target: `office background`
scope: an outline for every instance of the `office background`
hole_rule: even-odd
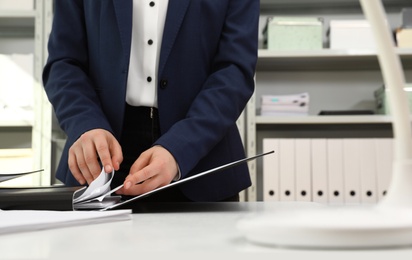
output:
[[[251,156],[264,151],[264,142],[275,142],[276,156],[266,166],[264,161],[260,160],[249,163],[254,185],[242,194],[245,201],[268,200],[311,200],[322,199],[326,202],[352,202],[353,197],[343,197],[346,191],[343,184],[350,182],[345,179],[343,158],[345,142],[357,140],[376,142],[374,153],[378,144],[392,137],[390,116],[378,114],[319,116],[320,111],[376,111],[376,100],[374,93],[383,83],[376,55],[372,49],[351,47],[335,49],[331,48],[330,23],[337,20],[343,21],[364,19],[358,0],[261,0],[260,42],[259,57],[256,75],[256,91],[238,122],[247,153]],[[0,60],[1,80],[8,79],[7,83],[0,83],[0,172],[11,172],[45,168],[43,173],[25,177],[5,185],[48,185],[56,183],[53,174],[65,136],[59,129],[41,85],[41,72],[47,56],[46,44],[52,21],[52,0],[0,0]],[[308,50],[304,48],[287,50],[267,49],[263,32],[269,17],[287,17],[292,22],[301,17],[321,18],[321,48]],[[261,96],[266,95],[294,95],[306,92],[310,97],[306,114],[283,116],[261,115]],[[325,147],[340,147],[333,153],[329,153],[320,159],[328,171],[333,172],[331,165],[342,165],[332,179],[327,172],[319,178],[319,170],[313,170],[313,152],[310,147],[321,147],[317,142],[323,142]],[[403,8],[412,8],[412,3],[407,0],[384,0],[390,24],[394,31],[403,25],[402,12]],[[362,199],[363,185],[359,180],[356,203],[374,203],[380,198],[385,186],[375,173],[368,173],[372,178],[357,176],[369,180],[374,196]],[[412,47],[398,48],[405,70],[406,81],[412,83]],[[309,152],[301,156],[311,159],[299,162],[296,144],[307,141],[306,148]],[[290,156],[289,165],[276,163],[287,150]],[[295,172],[306,164],[309,170],[303,179]],[[319,185],[323,188],[324,194],[322,198],[317,197]],[[370,159],[370,160],[392,162],[388,153],[384,160]],[[306,187],[307,196],[302,196],[301,187]],[[289,183],[291,188],[282,188],[281,183]],[[17,65],[20,75],[13,72]],[[274,174],[281,169],[285,174]],[[334,191],[339,191],[341,196],[335,196]],[[31,81],[26,78],[27,74],[32,75]],[[357,41],[353,39],[348,43]]]

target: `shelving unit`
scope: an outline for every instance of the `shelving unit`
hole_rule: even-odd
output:
[[[0,10],[0,49],[0,53],[8,54],[17,53],[34,54],[33,72],[34,84],[34,111],[32,115],[25,115],[20,118],[14,113],[12,117],[6,116],[0,119],[0,130],[9,134],[4,136],[4,146],[12,146],[7,148],[21,148],[25,149],[30,148],[32,152],[33,169],[44,169],[44,172],[33,178],[33,185],[50,185],[51,175],[50,167],[51,161],[51,134],[51,106],[47,100],[43,90],[41,77],[43,68],[47,55],[46,49],[48,36],[51,26],[51,22],[52,0],[34,0],[34,6],[32,10]]]
[[[382,115],[342,116],[318,116],[320,110],[374,110],[374,100],[373,91],[380,87],[383,83],[378,60],[375,51],[355,50],[336,50],[328,49],[328,40],[327,33],[329,19],[364,19],[359,2],[354,0],[261,0],[261,13],[260,28],[261,32],[268,16],[276,15],[281,16],[315,16],[324,18],[324,49],[316,51],[272,51],[264,49],[259,49],[256,78],[256,92],[249,102],[246,109],[246,148],[248,156],[262,152],[262,140],[267,137],[286,138],[317,138],[386,137],[392,137],[391,117]],[[308,116],[271,117],[259,115],[260,99],[261,94],[296,94],[308,91],[310,98]],[[262,200],[262,166],[260,160],[248,162],[253,184],[247,191],[247,201]],[[391,27],[395,28],[400,25],[400,12],[403,7],[412,7],[412,2],[405,0],[383,0],[386,9]],[[412,49],[397,49],[406,73],[407,81],[412,83]]]

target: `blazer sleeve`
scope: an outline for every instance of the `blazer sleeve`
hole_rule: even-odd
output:
[[[83,0],[71,0],[69,1],[55,1],[54,8],[54,16],[53,25],[49,40],[48,47],[49,56],[43,72],[43,77],[44,87],[47,95],[54,108],[58,120],[61,127],[68,136],[68,141],[72,142],[78,138],[81,134],[89,130],[97,128],[102,128],[111,131],[111,127],[104,114],[97,94],[98,90],[89,77],[89,48],[87,40],[87,29],[84,14]]]

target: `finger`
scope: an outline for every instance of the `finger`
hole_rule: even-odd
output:
[[[78,166],[77,160],[75,155],[73,151],[69,150],[68,165],[70,170],[74,178],[82,185],[86,184],[86,180],[80,170]]]
[[[93,179],[97,178],[101,171],[101,167],[98,160],[95,145],[92,143],[87,143],[83,145],[83,158],[78,158],[79,163],[84,163],[86,167],[83,167],[83,164],[79,166],[83,174],[87,173],[91,175]]]
[[[149,165],[150,166],[145,167],[139,171],[135,173],[131,174],[129,174],[126,178],[124,182],[124,187],[126,190],[138,183],[140,183],[146,181],[151,178],[155,176],[157,173],[153,168],[153,167]]]
[[[88,184],[90,184],[94,179],[93,175],[91,174],[87,165],[84,159],[83,155],[79,156],[76,156],[77,164],[81,173],[85,179]]]
[[[134,196],[146,193],[165,185],[163,181],[157,176],[147,180],[142,183],[133,185],[127,189],[125,188],[120,189],[117,193],[119,194],[126,195],[132,195]]]
[[[110,145],[110,151],[112,163],[114,170],[119,170],[121,162],[123,161],[122,149],[120,145],[116,139],[114,137]]]
[[[109,148],[107,144],[106,139],[97,139],[96,144],[95,142],[95,147],[97,154],[99,157],[100,161],[104,168],[106,173],[109,173],[113,171],[112,161],[111,158],[111,154]],[[99,164],[99,171],[101,171],[100,166]]]

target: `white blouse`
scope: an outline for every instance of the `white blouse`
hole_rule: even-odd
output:
[[[157,86],[158,68],[161,44],[168,5],[168,0],[133,0],[133,8],[132,35],[130,61],[128,75],[126,97],[126,101],[129,105],[138,106],[157,107]]]

